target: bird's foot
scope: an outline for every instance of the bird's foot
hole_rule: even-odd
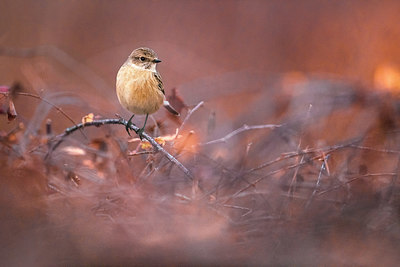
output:
[[[130,131],[129,133],[130,126],[132,123],[131,124],[132,119],[134,116],[133,114],[130,119],[128,121],[125,128],[129,136],[131,136]]]
[[[141,141],[143,138],[144,127],[140,128],[140,129],[136,131],[136,133],[139,137]]]
[[[129,124],[127,124],[125,128],[129,136],[131,136],[130,132],[129,131],[130,127],[129,129],[130,122]]]

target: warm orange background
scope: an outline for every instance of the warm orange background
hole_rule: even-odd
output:
[[[163,76],[167,94],[171,87],[178,87],[189,104],[195,104],[199,101],[221,94],[230,87],[229,77],[221,76],[228,73],[244,71],[274,73],[298,71],[336,74],[354,80],[371,84],[376,65],[387,62],[394,64],[400,63],[400,53],[398,49],[400,34],[398,19],[400,8],[398,1],[17,1],[0,1],[0,47],[26,48],[47,45],[58,47],[99,76],[100,83],[84,80],[77,71],[72,71],[50,57],[30,59],[18,59],[0,56],[0,84],[9,84],[16,80],[21,80],[35,89],[64,90],[80,93],[85,92],[92,96],[90,104],[103,110],[108,109],[104,102],[113,104],[110,114],[119,108],[114,92],[114,78],[119,67],[133,49],[140,46],[148,46],[154,49],[164,62],[158,67]],[[42,78],[40,83],[36,78],[37,74]],[[206,85],[216,85],[209,89]],[[251,89],[242,86],[241,90]]]

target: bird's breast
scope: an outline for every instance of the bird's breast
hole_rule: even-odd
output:
[[[118,72],[116,83],[116,90],[119,101],[126,109],[136,114],[151,114],[157,111],[163,103],[164,95],[158,86],[158,82],[153,72],[146,70],[142,70],[134,68],[128,65],[123,65]]]

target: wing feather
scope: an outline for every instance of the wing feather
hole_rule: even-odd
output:
[[[156,79],[158,83],[158,84],[159,91],[160,89],[165,96],[164,88],[163,90],[163,84],[161,76],[157,71],[156,73],[155,71],[154,76]]]

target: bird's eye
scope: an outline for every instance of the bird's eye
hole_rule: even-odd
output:
[[[141,62],[142,61],[145,61],[146,58],[144,57],[140,57]]]

